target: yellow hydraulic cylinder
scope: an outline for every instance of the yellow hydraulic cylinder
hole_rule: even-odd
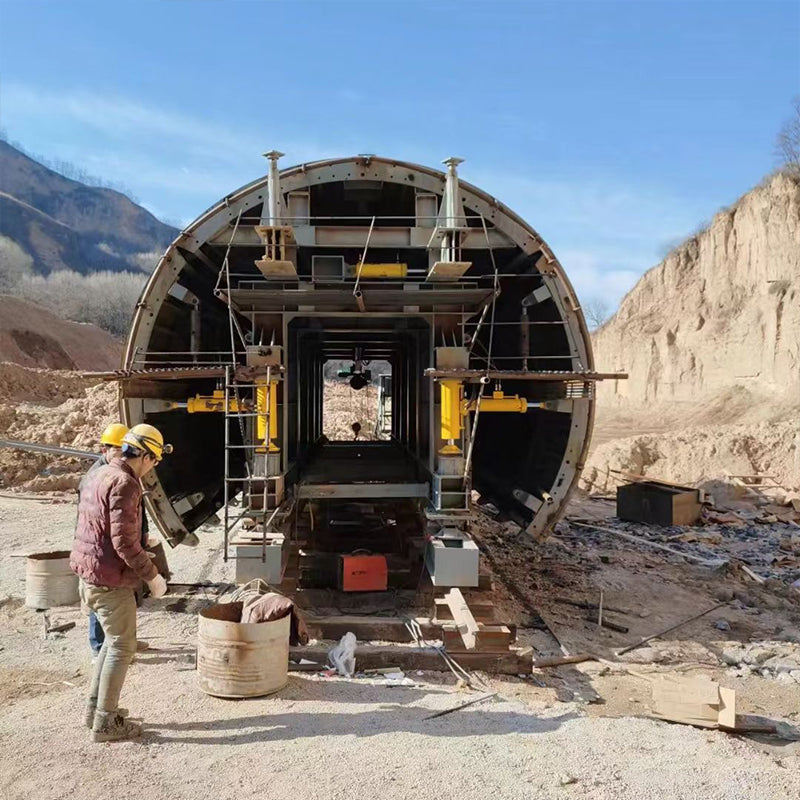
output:
[[[188,413],[221,412],[225,411],[225,399],[223,390],[215,390],[211,396],[198,395],[188,398],[185,403],[174,402],[169,404],[171,409],[185,408]],[[235,398],[229,398],[228,407],[229,413],[239,413],[245,411],[245,403],[239,404]]]
[[[256,417],[257,423],[256,430],[257,442],[265,444],[267,451],[271,453],[279,452],[279,448],[275,442],[278,437],[277,380],[268,383],[258,384],[256,390],[256,411],[260,415]],[[269,434],[267,434],[267,419],[269,419]]]
[[[506,395],[501,391],[494,391],[491,397],[485,396],[481,398],[480,407],[480,412],[507,412],[526,413],[528,409],[528,402],[526,398],[515,395]],[[469,401],[464,400],[462,404],[464,414],[477,409],[477,400]]]
[[[440,380],[441,404],[441,437],[446,443],[439,452],[445,455],[454,455],[462,453],[455,441],[460,439],[462,428],[462,382],[458,380],[448,380]]]

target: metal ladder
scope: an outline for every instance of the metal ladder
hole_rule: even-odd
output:
[[[281,502],[276,501],[274,507],[270,507],[270,483],[276,477],[267,475],[267,452],[263,454],[265,464],[264,475],[256,475],[255,461],[259,451],[265,449],[261,443],[247,444],[246,420],[266,416],[258,411],[246,410],[245,395],[249,392],[255,393],[253,383],[237,381],[236,376],[236,366],[226,365],[225,370],[224,399],[224,539],[223,561],[240,558],[258,558],[262,563],[266,561],[266,551],[270,534],[277,532],[271,529],[282,522],[293,510],[293,499],[283,498]],[[238,556],[230,554],[230,542],[233,531],[244,517],[260,517],[261,531],[261,556]],[[233,475],[232,470],[232,456],[244,452],[245,476]],[[241,511],[234,517],[231,513],[231,503],[235,496],[232,487],[237,484],[242,484],[241,497]],[[258,483],[262,484],[260,508],[253,508],[251,486]],[[241,436],[242,444],[232,442],[232,424],[238,425]],[[267,429],[269,426],[269,410],[267,409]],[[270,376],[268,370],[267,383]]]

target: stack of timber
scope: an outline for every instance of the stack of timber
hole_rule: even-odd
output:
[[[516,626],[495,623],[495,609],[490,599],[467,600],[459,589],[450,589],[444,597],[434,599],[435,617],[418,616],[341,614],[325,616],[313,612],[307,605],[302,611],[310,636],[316,640],[335,641],[349,631],[355,635],[359,643],[356,653],[357,667],[361,670],[389,667],[396,667],[406,670],[428,670],[441,671],[449,669],[441,653],[442,648],[466,670],[480,670],[501,674],[529,674],[532,670],[532,651],[512,647],[516,637]],[[315,644],[293,649],[291,657],[296,661],[302,658],[320,663],[325,662],[329,645]],[[304,603],[313,598],[314,591],[301,591],[296,594]]]

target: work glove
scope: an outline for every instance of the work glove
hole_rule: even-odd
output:
[[[160,541],[158,536],[152,534],[148,534],[146,542],[146,546],[152,548],[156,547]]]
[[[148,587],[152,597],[157,598],[163,597],[167,591],[167,583],[163,576],[162,577],[159,573],[155,578],[147,582]]]

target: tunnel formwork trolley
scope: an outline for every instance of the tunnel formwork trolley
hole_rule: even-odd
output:
[[[308,163],[279,170],[279,152],[271,151],[267,175],[223,198],[182,231],[159,261],[137,305],[120,375],[122,412],[125,423],[151,422],[175,445],[175,457],[164,460],[148,479],[147,507],[170,545],[197,543],[196,528],[219,511],[224,518],[224,559],[237,559],[237,576],[264,576],[270,583],[325,588],[363,579],[362,588],[411,588],[425,573],[436,587],[478,585],[480,555],[470,532],[476,502],[535,536],[546,532],[558,518],[583,466],[592,428],[595,381],[623,376],[595,373],[588,331],[574,292],[560,264],[536,231],[493,197],[458,178],[459,158],[446,159],[444,171],[370,155]],[[383,404],[385,437],[375,441],[330,441],[324,434],[325,364],[348,360],[357,376],[369,362],[388,362],[390,398]]]

